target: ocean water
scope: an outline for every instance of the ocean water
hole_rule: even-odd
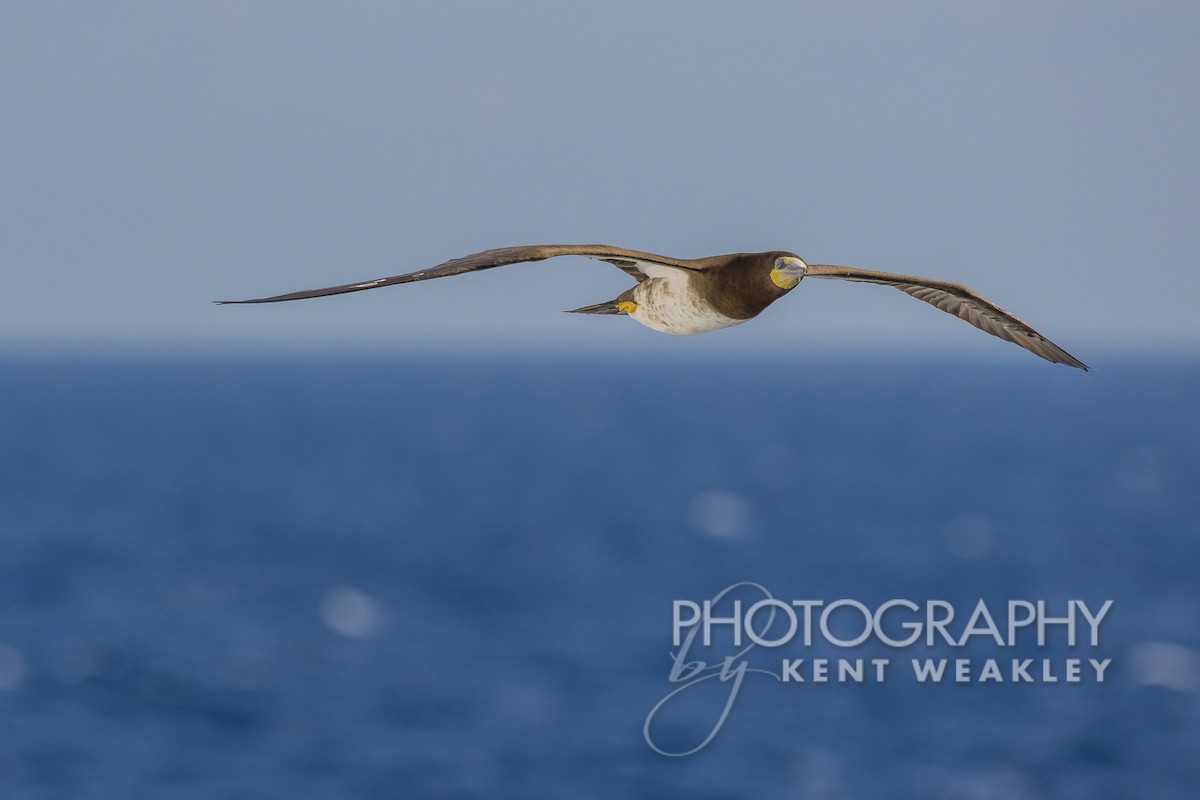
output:
[[[1089,374],[1043,364],[952,366],[898,365],[308,362],[12,360],[0,364],[0,798],[512,797],[517,798],[1018,798],[1195,797],[1200,765],[1200,368],[1112,366]],[[945,600],[965,614],[978,601],[1113,602],[1097,645],[1000,648],[985,642],[933,654],[1049,658],[1060,672],[1067,657],[1112,659],[1104,683],[918,683],[899,669],[923,648],[792,649],[792,656],[891,656],[898,669],[884,682],[783,684],[762,673],[748,673],[717,735],[693,756],[663,756],[698,745],[723,709],[731,682],[711,679],[664,707],[645,738],[646,716],[671,690],[673,601],[701,601],[738,582],[754,582],[780,598]],[[755,666],[774,663],[760,647]]]

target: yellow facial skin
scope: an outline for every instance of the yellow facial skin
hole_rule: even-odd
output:
[[[782,289],[789,290],[795,287],[801,280],[797,277],[789,275],[783,272],[777,267],[771,270],[770,276],[773,283]]]
[[[638,304],[631,301],[622,301],[617,304],[617,309],[626,314],[631,314],[638,308]]]
[[[786,257],[778,259],[770,274],[772,282],[781,289],[789,290],[797,286],[803,277],[807,268],[802,260],[795,258]]]

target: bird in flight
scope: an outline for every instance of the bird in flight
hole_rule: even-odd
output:
[[[961,284],[913,276],[831,265],[809,264],[791,252],[740,253],[693,259],[678,259],[606,245],[542,245],[491,249],[448,261],[427,269],[386,278],[240,301],[216,301],[221,304],[247,304],[280,302],[327,296],[426,280],[569,255],[581,256],[611,263],[636,280],[637,284],[611,301],[574,309],[569,313],[625,315],[654,330],[683,336],[736,325],[753,318],[808,278],[835,279],[888,285],[956,316],[987,333],[1016,344],[1046,360],[1086,370],[1086,366],[1017,317]]]

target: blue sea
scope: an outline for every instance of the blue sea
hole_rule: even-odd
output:
[[[1195,798],[1200,765],[1200,368],[1108,366],[1089,374],[1037,362],[982,365],[649,363],[42,359],[0,361],[0,797],[7,798],[1080,798]],[[1011,600],[1043,601],[1058,614],[1076,599],[1095,609],[1112,600],[1098,643],[1002,646],[974,639],[966,647],[788,646],[792,657],[891,657],[886,681],[783,683],[765,672],[748,672],[716,736],[691,756],[664,756],[700,745],[725,707],[733,681],[709,680],[673,697],[646,726],[648,715],[672,690],[674,603],[710,599],[737,583],[785,599],[855,600],[873,609],[890,599],[941,600],[967,615],[981,598],[998,610]],[[912,656],[1035,659],[1036,682],[919,682],[905,672]],[[1064,681],[1067,659],[1111,659],[1104,680]],[[778,672],[779,654],[761,646],[745,657]],[[1044,657],[1060,680],[1041,681]]]

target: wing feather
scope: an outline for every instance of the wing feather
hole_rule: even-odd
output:
[[[239,301],[215,301],[219,304],[245,304],[279,302],[314,298],[360,291],[394,285],[428,280],[526,262],[533,262],[566,255],[577,255],[608,261],[640,281],[647,277],[640,265],[650,265],[683,269],[700,269],[697,261],[670,258],[645,252],[604,245],[539,245],[492,249],[447,261],[430,268],[399,275],[360,282]]]
[[[1051,362],[1065,364],[1087,371],[1088,367],[1059,347],[1022,320],[963,285],[913,276],[874,271],[834,265],[808,265],[806,277],[838,279],[887,285],[954,315],[985,332],[1017,345]]]

